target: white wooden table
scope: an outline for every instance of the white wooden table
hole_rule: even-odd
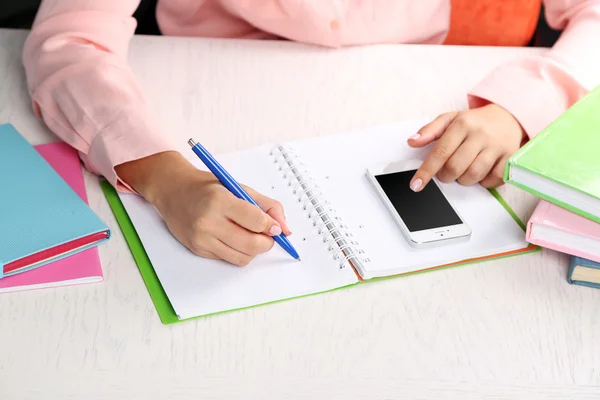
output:
[[[162,325],[120,231],[93,175],[85,174],[92,208],[114,229],[114,237],[100,249],[105,281],[99,284],[0,295],[0,399],[227,399],[474,398],[600,398],[600,291],[567,284],[567,257],[550,251],[398,279],[169,326]],[[131,63],[166,129],[165,134],[179,137],[182,151],[192,133],[219,152],[275,140],[330,134],[392,121],[427,116],[466,107],[465,92],[499,64],[540,50],[410,46],[386,46],[328,50],[283,42],[230,41],[138,36],[131,45]],[[57,140],[32,114],[20,60],[25,31],[0,31],[0,122],[11,122],[34,144]],[[531,213],[536,199],[506,186],[501,191],[524,220]]]

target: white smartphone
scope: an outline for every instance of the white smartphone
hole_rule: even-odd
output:
[[[413,192],[410,188],[410,182],[415,173],[423,162],[418,160],[410,160],[369,168],[367,174],[374,187],[410,245],[415,248],[422,248],[460,242],[470,240],[471,230],[444,193],[439,183],[435,178],[420,192]]]

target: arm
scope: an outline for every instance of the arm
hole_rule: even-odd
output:
[[[469,103],[471,110],[443,114],[424,127],[408,143],[414,147],[421,147],[436,141],[430,153],[411,181],[411,188],[419,192],[436,174],[444,183],[455,180],[464,185],[479,183],[487,188],[502,185],[506,161],[527,139],[535,136],[587,92],[600,82],[600,54],[597,50],[600,37],[600,0],[545,0],[549,24],[556,29],[565,30],[553,48],[542,55],[519,60],[499,67],[474,88],[469,94]]]
[[[548,51],[541,55],[519,60],[499,67],[475,87],[469,94],[469,102],[472,109],[490,102],[499,105],[511,113],[519,122],[530,138],[534,136],[548,125],[587,92],[600,83],[600,50],[600,0],[544,0],[548,22],[552,28],[564,30],[556,44]]]
[[[155,121],[127,63],[127,48],[135,28],[135,20],[131,17],[138,4],[138,0],[43,0],[31,33],[26,42],[23,56],[29,88],[35,111],[56,134],[79,151],[88,168],[103,175],[121,190],[135,190],[154,205],[175,237],[193,252],[204,257],[223,259],[233,264],[246,265],[254,256],[269,250],[274,243],[270,237],[281,233],[290,234],[280,204],[247,188],[263,210],[235,197],[220,184],[212,174],[197,170],[169,145]]]
[[[137,7],[140,0],[44,0],[40,7],[31,33],[26,41],[23,56],[29,89],[32,99],[35,113],[42,118],[48,127],[61,138],[79,151],[86,166],[94,172],[103,175],[119,189],[130,190],[131,186],[117,176],[115,167],[173,149],[165,139],[156,122],[127,63],[128,44],[135,30],[136,22],[131,16]]]

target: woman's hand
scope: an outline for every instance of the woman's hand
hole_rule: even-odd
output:
[[[247,265],[256,255],[269,251],[275,242],[271,237],[283,233],[287,235],[291,234],[286,222],[281,204],[247,187],[243,187],[265,212],[253,205],[234,196],[210,173],[198,170],[194,167],[178,153],[166,152],[117,166],[116,170],[120,178],[131,186],[156,207],[171,232],[180,242],[197,255],[208,258],[221,259],[240,266]]]
[[[516,119],[505,109],[492,103],[482,107],[466,111],[442,114],[430,123],[419,130],[408,142],[411,147],[422,147],[437,139],[432,150],[411,181],[411,190],[421,191],[436,174],[442,183],[457,180],[460,184],[467,185],[478,183],[487,188],[497,187],[503,183],[504,166],[509,157],[518,150],[526,138],[526,134]]]

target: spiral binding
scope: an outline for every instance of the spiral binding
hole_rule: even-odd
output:
[[[359,244],[338,215],[330,202],[326,200],[319,186],[311,173],[295,152],[291,149],[283,146],[278,146],[270,152],[279,170],[304,210],[312,221],[314,227],[329,251],[333,253],[334,260],[340,260],[340,270],[350,264],[360,271],[364,270],[363,264],[371,261],[364,256],[365,252],[360,248]]]

